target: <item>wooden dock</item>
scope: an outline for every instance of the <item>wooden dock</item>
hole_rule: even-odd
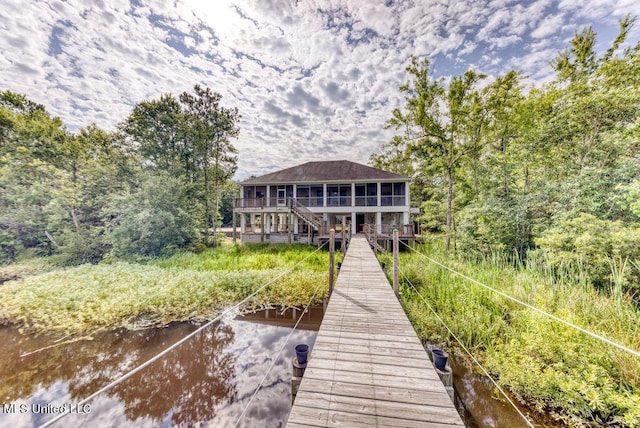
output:
[[[447,427],[464,425],[377,261],[364,235],[353,235],[325,314],[302,381],[287,423],[287,427]]]

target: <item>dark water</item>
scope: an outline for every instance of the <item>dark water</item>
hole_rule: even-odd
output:
[[[63,427],[93,426],[104,427],[165,427],[174,426],[233,427],[287,336],[300,313],[270,311],[224,321],[205,330],[158,361],[93,400],[88,408],[79,408],[53,426]],[[74,405],[195,330],[199,326],[188,323],[176,323],[166,328],[137,331],[119,331],[102,334],[91,340],[62,345],[24,357],[19,355],[54,344],[52,337],[22,335],[14,328],[0,326],[0,428],[11,428],[39,426],[57,415],[44,413],[48,406]],[[322,308],[318,307],[306,314],[238,426],[251,427],[280,427],[285,425],[291,406],[291,362],[296,344],[306,343],[312,348],[322,317]],[[494,428],[527,426],[508,403],[495,399],[490,382],[453,357],[454,384],[466,423],[469,427]],[[536,426],[553,426],[537,421]]]
[[[225,427],[233,426],[291,330],[294,321],[291,312],[282,317],[272,310],[268,319],[262,314],[253,316],[254,320],[227,320],[205,330],[158,361],[93,400],[88,413],[70,414],[54,425],[64,427],[87,426],[111,427],[132,426],[140,427],[199,426]],[[189,323],[178,323],[167,328],[138,331],[119,331],[101,335],[91,340],[64,345],[21,358],[21,354],[53,344],[53,339],[45,336],[29,337],[21,335],[13,328],[0,328],[0,407],[0,427],[27,427],[40,425],[57,415],[41,413],[49,406],[74,405],[199,327]],[[313,345],[322,315],[322,307],[306,315],[301,329],[296,330],[261,389],[238,426],[256,427],[263,426],[273,427],[284,426],[291,408],[291,360],[295,354],[294,346],[299,343]],[[78,408],[77,413],[89,408]]]
[[[450,363],[453,374],[453,379],[455,394],[455,404],[467,427],[474,428],[516,428],[529,426],[522,417],[500,393],[486,376],[475,372],[471,363],[456,355],[450,355]],[[538,414],[532,414],[517,403],[516,399],[512,399],[526,417],[537,427],[563,427],[566,426],[555,422]]]

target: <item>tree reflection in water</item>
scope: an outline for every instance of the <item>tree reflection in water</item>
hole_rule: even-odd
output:
[[[264,375],[278,349],[285,343],[293,320],[290,314],[288,319],[267,320],[277,325],[234,320],[212,326],[178,347],[161,359],[93,400],[90,415],[68,415],[59,425],[68,426],[223,426],[233,425]],[[137,331],[115,331],[96,336],[93,340],[63,345],[21,358],[20,354],[51,345],[54,338],[20,335],[15,328],[0,327],[0,342],[4,346],[0,358],[0,404],[56,404],[77,403],[168,347],[196,329],[195,325],[183,323],[160,329]],[[316,331],[300,330],[294,333],[291,341],[242,421],[242,426],[284,426],[291,406],[290,389],[291,360],[295,343],[314,344]],[[0,414],[0,427],[38,426],[51,419],[54,415]],[[314,317],[313,330],[317,330],[322,314]]]
[[[125,415],[131,420],[148,417],[154,420],[162,420],[166,415],[171,414],[171,425],[193,426],[197,422],[213,419],[218,405],[231,403],[235,392],[233,381],[235,375],[234,356],[226,350],[229,344],[233,341],[234,333],[230,326],[220,324],[206,330],[177,348],[166,356],[125,382],[114,387],[112,394],[118,396],[121,402],[125,403]],[[152,356],[143,356],[141,362]],[[129,384],[134,384],[136,388],[131,388]]]
[[[94,340],[69,344],[21,358],[20,354],[51,343],[51,338],[41,337],[27,341],[11,328],[0,329],[0,340],[6,346],[0,361],[0,395],[3,403],[43,403],[33,395],[42,389],[53,388],[58,381],[66,382],[68,394],[59,404],[68,402],[77,403],[105,385],[147,360],[194,330],[196,326],[189,324],[178,324],[165,329],[137,331],[120,331],[98,336]],[[234,328],[225,324],[217,324],[179,346],[163,358],[106,392],[103,396],[115,398],[123,404],[126,418],[133,421],[145,417],[159,422],[170,416],[170,425],[193,425],[197,422],[213,419],[218,405],[231,403],[235,394],[235,374],[234,355],[227,349],[234,339]],[[97,398],[92,413],[98,411],[101,402]],[[41,423],[53,417],[48,415],[35,423]]]

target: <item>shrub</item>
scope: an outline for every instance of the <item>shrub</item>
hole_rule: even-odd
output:
[[[625,260],[640,260],[640,227],[632,225],[627,225],[620,221],[615,221],[599,219],[592,215],[584,213],[575,218],[561,221],[559,225],[548,230],[535,240],[541,248],[549,251],[551,264],[556,266],[562,263],[582,263],[594,285],[600,290],[609,289],[613,284],[615,274],[619,272]],[[632,266],[627,266],[622,273],[622,278],[617,278],[629,289],[637,290],[640,282],[640,270]]]
[[[188,203],[186,186],[179,180],[165,173],[156,171],[153,175],[144,173],[141,185],[135,192],[117,196],[105,213],[108,218],[108,233],[107,240],[112,244],[112,255],[124,258],[134,255],[147,256],[169,255],[195,241],[197,237],[197,228],[193,216],[187,211]]]

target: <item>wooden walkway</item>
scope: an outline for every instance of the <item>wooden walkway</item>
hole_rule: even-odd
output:
[[[364,236],[354,235],[349,247],[330,300],[287,424],[288,427],[441,427],[464,426],[447,393],[379,265]]]

